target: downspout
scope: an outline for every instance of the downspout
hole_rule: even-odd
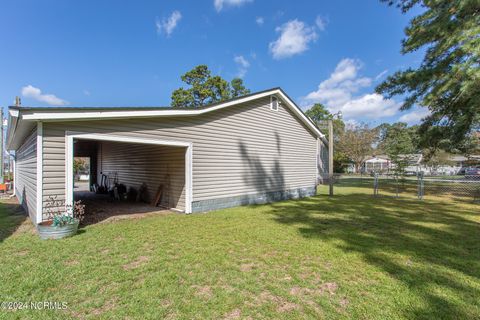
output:
[[[10,198],[12,198],[16,196],[16,154],[8,154],[12,157],[13,161],[13,180],[12,184],[13,192]]]
[[[37,155],[36,180],[37,178],[36,185],[37,189],[36,198],[36,224],[43,222],[43,124],[40,120],[37,123],[37,131],[36,144],[37,152],[36,157]]]
[[[15,110],[9,109],[8,115],[8,119],[7,132],[5,141],[6,149],[9,150],[12,139],[16,131],[18,124],[19,115],[19,111]],[[16,159],[16,150],[14,154],[10,153],[8,154],[12,157],[13,161],[13,181],[12,185],[13,189],[13,193],[11,197],[17,196],[16,191],[16,178],[17,180],[16,168],[17,164]],[[16,100],[17,102],[17,107],[19,102],[19,98],[17,96]]]

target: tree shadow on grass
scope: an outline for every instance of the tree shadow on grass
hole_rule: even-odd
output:
[[[445,202],[423,202],[411,199],[376,198],[363,194],[349,194],[332,197],[318,196],[303,200],[284,203],[272,204],[274,219],[279,223],[297,225],[300,233],[307,238],[326,240],[342,240],[338,246],[343,251],[360,253],[364,260],[388,273],[392,277],[406,284],[413,293],[417,294],[426,307],[420,309],[406,306],[404,311],[407,318],[472,318],[478,308],[478,303],[480,296],[480,223],[466,218],[476,218],[473,209]],[[456,298],[472,306],[468,312],[455,303]],[[392,257],[396,254],[410,257],[411,261],[401,261]],[[458,271],[472,280],[466,281],[458,278]],[[435,294],[434,287],[445,291],[443,295]],[[480,216],[480,212],[476,210],[476,216]]]

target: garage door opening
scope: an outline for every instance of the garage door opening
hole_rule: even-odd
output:
[[[124,139],[116,137],[95,137],[79,134],[67,136],[67,150],[69,154],[67,168],[67,202],[81,200],[86,206],[86,216],[96,221],[101,221],[111,216],[120,215],[142,214],[167,210],[171,210],[189,213],[191,200],[191,144],[177,145],[171,142],[152,141],[129,139]],[[80,181],[80,176],[85,180],[88,176],[88,182]]]

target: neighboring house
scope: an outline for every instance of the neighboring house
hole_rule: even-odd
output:
[[[399,158],[407,162],[407,166],[403,169],[407,172],[413,172],[417,173],[422,172],[426,175],[453,175],[462,174],[462,169],[469,166],[471,164],[479,163],[480,157],[475,155],[467,157],[460,155],[450,155],[442,162],[446,163],[438,164],[426,163],[425,160],[421,154],[406,154],[404,155],[399,155]],[[369,157],[365,162],[363,168],[364,173],[378,172],[381,173],[387,173],[394,169],[395,165],[388,156],[383,155]]]
[[[390,171],[395,169],[395,163],[391,160],[389,156],[385,155],[375,155],[366,159],[363,166],[362,171],[365,173],[370,173],[374,172],[381,173],[389,173]],[[399,160],[405,162],[406,166],[404,169],[407,172],[418,172],[423,159],[422,154],[400,154],[398,156]]]
[[[421,171],[426,175],[456,175],[465,173],[465,168],[469,166],[470,163],[475,163],[475,156],[466,157],[462,155],[454,155],[452,154],[447,157],[441,161],[443,163],[424,163],[420,166],[419,171]]]
[[[406,167],[404,169],[405,172],[417,173],[421,171],[421,163],[422,165],[424,159],[422,154],[406,154],[402,155],[399,155],[399,159],[405,163],[406,163]]]
[[[386,172],[390,169],[391,165],[390,159],[386,156],[382,155],[377,155],[379,156],[373,156],[364,161],[363,170],[364,173],[379,172]]]
[[[374,172],[383,173],[388,173],[396,168],[396,165],[394,161],[392,161],[388,155],[382,155],[378,156],[374,156],[366,160],[364,167],[364,171],[368,173]],[[398,160],[405,164],[403,170],[406,172],[419,172],[423,158],[423,154],[398,154]]]
[[[100,183],[102,174],[112,176],[121,184],[138,189],[142,183],[146,184],[150,197],[154,197],[160,184],[165,186],[166,196],[162,198],[162,205],[188,213],[314,195],[320,178],[326,170],[327,157],[325,137],[291,99],[279,87],[197,109],[183,109],[152,107],[77,108],[73,107],[51,107],[45,108],[16,106],[10,107],[7,143],[8,149],[15,151],[15,194],[36,223],[45,219],[44,208],[49,195],[70,203],[74,200],[73,181],[73,157],[90,157],[91,183]]]

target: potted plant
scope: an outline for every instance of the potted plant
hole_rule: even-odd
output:
[[[59,239],[74,235],[77,233],[78,227],[80,222],[83,218],[85,211],[85,205],[83,205],[81,201],[76,201],[71,205],[66,205],[64,200],[57,200],[56,196],[54,197],[49,197],[46,203],[45,208],[48,218],[49,219],[38,224],[37,225],[37,229],[41,239]]]

